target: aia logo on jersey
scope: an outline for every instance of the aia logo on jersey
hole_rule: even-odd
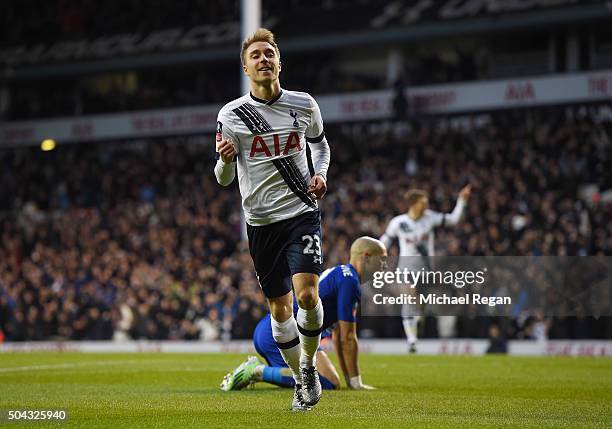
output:
[[[221,122],[219,121],[217,122],[216,133],[216,142],[220,142],[222,139],[222,130],[223,126]]]
[[[419,237],[417,237],[414,239],[407,238],[406,237],[405,242],[409,244],[418,243],[422,243],[428,240],[430,234],[426,233],[424,234],[423,234]]]
[[[256,136],[253,138],[249,157],[258,157],[258,154],[263,154],[264,157],[270,157],[283,155],[287,155],[292,152],[298,152],[302,150],[299,137],[296,132],[291,132],[285,142],[281,142],[279,134],[272,134],[272,142],[268,136],[268,142],[261,136]]]
[[[294,120],[293,125],[295,127],[299,127],[299,124],[297,120],[297,112],[296,112],[291,109],[289,111],[290,116],[293,117]]]

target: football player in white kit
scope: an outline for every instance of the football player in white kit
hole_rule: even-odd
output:
[[[399,257],[412,257],[408,260],[405,259],[401,261],[403,267],[416,271],[422,268],[431,269],[429,257],[435,255],[434,242],[434,229],[439,226],[451,226],[459,223],[471,191],[472,186],[468,185],[461,189],[455,207],[451,213],[441,213],[428,209],[429,203],[427,192],[413,188],[406,193],[407,213],[396,216],[389,223],[384,234],[380,238],[387,248],[397,239],[399,244]],[[405,304],[402,308],[403,327],[408,341],[409,351],[412,353],[416,352],[417,332],[417,325],[419,318],[418,306]]]
[[[269,303],[273,337],[295,380],[294,396],[291,408],[296,411],[307,411],[320,400],[321,386],[316,368],[316,357],[323,321],[323,308],[318,295],[319,276],[323,270],[322,239],[318,201],[325,193],[327,172],[330,160],[330,151],[325,135],[320,111],[316,102],[309,94],[282,89],[278,80],[281,69],[280,52],[271,31],[261,28],[243,42],[241,56],[244,73],[249,77],[251,92],[226,104],[218,114],[216,141],[217,160],[215,174],[218,182],[224,186],[230,185],[237,173],[247,228],[249,247],[259,283]],[[307,160],[307,145],[311,150],[313,172],[309,167]],[[295,317],[293,310],[293,289],[299,308]]]

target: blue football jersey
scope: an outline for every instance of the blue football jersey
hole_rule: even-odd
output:
[[[356,309],[361,298],[361,287],[359,277],[354,267],[350,264],[341,264],[328,269],[323,272],[320,277],[319,288],[319,296],[322,302],[324,313],[324,320],[322,329],[326,329],[335,323],[340,320],[350,322],[355,322]],[[298,306],[294,297],[294,313],[297,313]]]

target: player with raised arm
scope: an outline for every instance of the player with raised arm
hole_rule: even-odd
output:
[[[414,189],[407,191],[405,196],[408,209],[407,213],[396,216],[389,223],[385,232],[380,239],[388,248],[397,238],[399,245],[399,256],[404,257],[420,257],[417,263],[414,258],[409,261],[400,261],[401,263],[410,265],[410,269],[417,271],[421,268],[430,268],[429,256],[434,256],[434,229],[439,226],[452,226],[459,223],[470,195],[472,186],[468,185],[461,189],[455,207],[451,213],[441,213],[429,209],[429,202],[428,195],[424,190]],[[417,340],[417,325],[419,318],[417,306],[405,304],[402,308],[403,327],[408,341],[409,352],[415,353]]]
[[[325,271],[320,278],[319,292],[325,314],[323,329],[330,330],[342,372],[349,388],[354,389],[373,389],[362,383],[358,354],[358,344],[356,328],[356,309],[361,297],[361,283],[371,279],[375,271],[383,271],[386,267],[387,252],[383,243],[373,238],[364,236],[359,238],[352,244],[349,264],[336,266]],[[294,381],[276,346],[272,333],[270,316],[266,315],[257,325],[253,338],[254,345],[259,354],[265,359],[268,365],[263,364],[257,357],[251,356],[233,371],[225,376],[220,386],[223,391],[240,390],[251,384],[262,381],[284,387],[293,387]],[[321,383],[324,389],[337,389],[341,382],[335,367],[325,352],[317,350],[317,366]],[[297,302],[294,302],[294,314],[298,311]]]
[[[318,294],[318,284],[323,265],[319,200],[327,190],[326,179],[330,158],[330,150],[325,136],[320,110],[315,100],[307,93],[283,90],[278,79],[281,71],[280,53],[272,32],[261,27],[243,42],[241,52],[243,70],[250,80],[250,93],[226,104],[218,114],[216,144],[218,159],[214,169],[217,181],[225,187],[232,182],[237,172],[250,249],[258,280],[270,307],[273,337],[294,378],[295,386],[292,410],[308,410],[320,400],[321,387],[316,368],[316,352],[319,346],[324,314]],[[310,146],[314,171],[309,171],[306,152],[306,144]],[[293,311],[293,290],[299,307],[295,318]]]

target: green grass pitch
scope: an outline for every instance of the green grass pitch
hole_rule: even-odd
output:
[[[293,413],[288,410],[292,394],[290,390],[259,383],[253,390],[225,393],[217,389],[222,376],[243,360],[244,355],[226,354],[109,354],[49,353],[0,353],[0,409],[66,409],[69,414],[68,422],[0,423],[1,427],[76,427],[80,428],[193,427],[300,427],[304,428],[463,427],[469,428],[480,427],[612,427],[612,359],[489,356],[485,357],[431,356],[392,356],[362,355],[361,364],[364,381],[377,387],[377,391],[325,391],[320,404],[310,413]]]

